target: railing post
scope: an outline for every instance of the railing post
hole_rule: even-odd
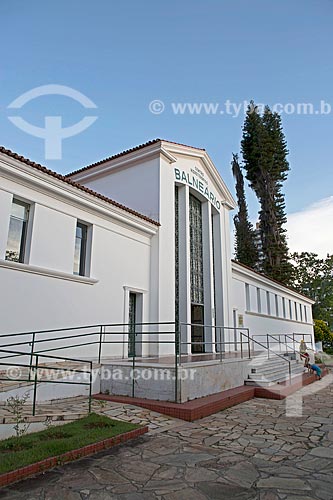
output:
[[[241,331],[240,334],[241,332],[240,338],[241,336],[241,347],[240,345],[241,351],[241,359],[243,359],[243,335]]]
[[[288,361],[289,365],[289,382],[291,385],[291,361],[290,360]]]
[[[98,360],[99,365],[101,360],[102,346],[102,341],[103,331],[103,327],[104,326],[100,325],[99,343],[99,347]]]
[[[34,350],[35,338],[35,332],[33,332],[32,335],[31,348],[30,359],[30,363],[29,370],[28,379],[31,380],[31,369],[33,361]]]
[[[134,399],[135,395],[135,365],[136,347],[136,335],[134,331],[133,340],[133,348],[132,367],[132,396]]]
[[[35,368],[34,381],[33,398],[33,402],[32,415],[35,416],[36,406],[37,387],[38,377],[38,365],[39,357],[37,354],[36,357]]]
[[[92,395],[92,374],[93,366],[92,361],[89,361],[90,366],[89,383],[89,397],[88,410],[89,414],[91,413]]]
[[[222,327],[220,327],[220,336],[219,340],[220,348],[220,362],[224,361],[223,360],[222,349]]]
[[[248,354],[250,360],[251,357],[251,352],[250,339],[249,330],[247,330],[248,347]]]
[[[180,344],[179,323],[175,323],[175,401],[177,404],[178,400],[178,353],[180,349]]]

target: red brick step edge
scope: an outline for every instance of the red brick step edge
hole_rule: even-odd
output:
[[[103,440],[99,442],[84,446],[78,449],[72,450],[57,456],[47,458],[43,460],[10,472],[5,473],[0,475],[0,487],[6,486],[10,484],[24,479],[28,477],[50,469],[60,464],[78,459],[104,450],[138,437],[148,432],[148,427],[146,426]]]
[[[145,408],[156,412],[187,421],[193,421],[208,416],[217,412],[249,400],[253,398],[255,393],[254,387],[244,386],[239,386],[219,393],[192,400],[182,403],[177,403],[139,398],[134,398],[127,396],[119,396],[99,394],[94,395],[95,399],[105,400],[110,401],[133,405]]]
[[[186,421],[193,421],[202,418],[252,399],[256,397],[260,398],[275,399],[281,400],[303,387],[316,381],[316,375],[307,373],[296,376],[291,385],[289,382],[275,385],[269,387],[253,386],[239,386],[235,388],[226,390],[222,392],[181,403],[156,400],[126,396],[122,396],[99,394],[92,396],[96,399],[128,404],[140,407]],[[323,376],[328,375],[328,370],[323,368]]]

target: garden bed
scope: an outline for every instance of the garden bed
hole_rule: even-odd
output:
[[[18,480],[48,469],[62,463],[92,454],[120,443],[139,436],[147,432],[148,428],[124,422],[113,420],[103,415],[92,414],[79,420],[60,426],[51,427],[42,431],[22,436],[9,438],[0,442],[0,486],[4,486]]]

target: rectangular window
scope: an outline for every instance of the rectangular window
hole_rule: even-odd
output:
[[[306,324],[308,322],[307,317],[307,308],[308,307],[304,306],[304,317]]]
[[[303,321],[303,317],[302,304],[299,304],[300,314],[300,321]]]
[[[275,311],[277,318],[279,315],[279,309],[278,296],[279,295],[275,294]]]
[[[191,303],[203,305],[204,303],[204,290],[203,251],[202,228],[202,209],[201,202],[190,193],[189,199],[190,219],[190,264],[191,274],[190,272],[191,280]]]
[[[86,272],[86,263],[87,241],[87,235],[88,229],[86,225],[79,222],[78,221],[76,229],[75,247],[74,258],[74,268],[73,273],[76,275],[85,276]]]
[[[245,284],[245,288],[246,304],[246,309],[247,311],[251,311],[250,293],[250,289],[249,284]]]
[[[270,298],[270,294],[267,290],[266,292],[267,308],[267,314],[270,315],[271,315],[271,307]]]
[[[283,314],[283,318],[286,318],[286,302],[284,297],[282,297],[282,304]]]
[[[292,308],[292,302],[289,298],[289,311],[290,319],[293,319]]]
[[[258,313],[261,313],[261,301],[260,288],[257,288],[257,309]]]
[[[295,318],[297,322],[298,319],[298,313],[297,302],[294,302],[295,312]]]
[[[11,261],[23,263],[25,259],[26,242],[27,234],[27,229],[30,205],[19,200],[13,199],[10,220],[9,229],[5,259]]]

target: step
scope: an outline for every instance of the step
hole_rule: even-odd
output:
[[[255,367],[256,366],[274,366],[279,365],[283,363],[287,366],[288,366],[288,360],[287,358],[283,358],[283,359],[279,357],[270,358],[264,357],[266,358],[254,358],[251,362],[251,366]],[[293,363],[297,363],[297,360],[290,360],[292,364]]]
[[[255,385],[264,386],[269,386],[285,382],[289,380],[289,374],[284,373],[286,374],[277,377],[263,378],[252,378],[245,380],[245,385],[250,386],[257,386]],[[298,377],[304,373],[292,373],[291,375],[291,379]]]
[[[258,374],[266,373],[269,374],[269,373],[282,372],[288,371],[289,373],[289,367],[288,365],[284,365],[278,364],[280,365],[265,367],[267,366],[262,366],[255,368],[251,368],[251,374],[255,373]],[[291,370],[298,368],[298,365],[291,365]]]

